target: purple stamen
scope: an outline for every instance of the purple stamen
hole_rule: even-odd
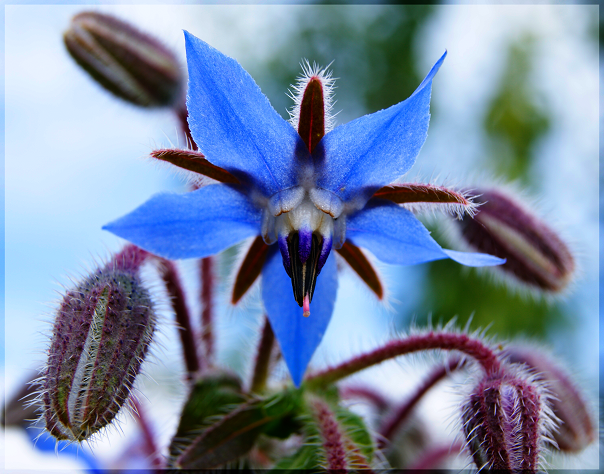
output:
[[[332,247],[333,240],[331,236],[328,236],[323,238],[322,246],[318,261],[317,268],[317,274],[319,274],[329,255]]]
[[[309,257],[311,252],[312,240],[312,231],[309,229],[303,229],[305,228],[299,230],[299,241],[298,254],[300,258],[300,263],[305,264]]]
[[[288,235],[278,235],[278,246],[281,253],[284,267],[289,277],[291,278],[291,263],[288,245]]]

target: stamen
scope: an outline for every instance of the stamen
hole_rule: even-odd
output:
[[[303,304],[303,316],[305,317],[309,317],[310,315],[310,299],[308,295],[308,294],[304,297]]]
[[[295,299],[300,307],[304,307],[306,298],[309,305],[312,300],[317,278],[320,271],[319,264],[319,259],[323,245],[323,238],[313,233],[310,237],[310,243],[308,251],[307,258],[303,259],[303,253],[301,247],[306,239],[305,232],[295,232],[290,234],[287,240],[288,244],[288,252],[290,259],[291,269],[290,274],[292,282],[292,287]],[[310,313],[308,308],[303,311]]]

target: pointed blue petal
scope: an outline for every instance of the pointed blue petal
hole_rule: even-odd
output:
[[[499,265],[505,263],[507,259],[502,259],[488,254],[468,252],[462,252],[453,250],[443,249],[447,256],[453,260],[464,265],[473,267],[490,266]]]
[[[318,168],[318,186],[329,190],[345,201],[350,201],[361,193],[360,198],[364,201],[368,199],[374,191],[405,174],[412,166],[427,136],[432,79],[440,67],[446,55],[446,51],[437,62],[417,89],[408,99],[387,109],[360,118],[336,128],[325,136],[312,153]]]
[[[185,31],[185,40],[189,78],[187,102],[191,132],[199,148],[210,162],[231,172],[239,178],[256,185],[268,197],[280,190],[296,185],[296,153],[306,162],[310,159],[308,151],[296,130],[277,113],[251,77],[235,60],[224,55],[201,40]]]
[[[243,194],[225,185],[210,185],[186,194],[164,193],[158,194],[127,215],[108,224],[102,228],[129,241],[154,254],[168,259],[199,258],[214,254],[260,232],[261,212],[252,205]]]
[[[299,387],[310,359],[321,341],[331,318],[333,311],[338,284],[335,258],[333,254],[330,255],[317,279],[313,300],[310,305],[310,317],[304,317],[302,308],[298,306],[294,298],[291,282],[284,269],[280,252],[273,251],[264,266],[262,275],[262,295],[269,320],[274,333],[280,345],[281,351],[295,386]]]
[[[431,237],[429,232],[411,212],[392,203],[384,201],[372,200],[364,209],[349,217],[347,221],[346,235],[355,245],[367,248],[379,259],[387,263],[405,265],[412,265],[440,259],[449,258],[468,266],[486,266],[502,264],[506,261],[486,254],[460,252],[442,249],[438,243]]]

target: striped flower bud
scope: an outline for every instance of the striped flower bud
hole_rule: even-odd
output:
[[[473,390],[463,409],[463,428],[470,452],[478,469],[494,470],[496,472],[514,472],[533,473],[538,471],[541,448],[551,424],[551,419],[544,399],[545,395],[542,388],[528,377],[518,376],[507,373],[496,372],[485,377]]]
[[[558,292],[563,290],[571,280],[575,267],[574,259],[568,247],[552,229],[513,199],[499,190],[478,190],[474,191],[480,196],[478,200],[484,203],[478,209],[474,218],[466,217],[459,222],[463,239],[476,250],[507,259],[506,263],[497,267],[501,271],[534,288],[548,292]]]
[[[579,452],[595,441],[597,432],[592,414],[582,394],[573,381],[570,375],[560,364],[537,349],[526,346],[507,346],[504,352],[510,362],[524,364],[535,373],[535,379],[545,383],[551,395],[550,405],[553,413],[560,421],[557,429],[553,431],[552,436],[556,443],[554,447],[564,452],[573,453]]]
[[[56,316],[48,356],[48,362],[42,380],[42,391],[43,415],[47,429],[56,439],[78,441],[85,440],[112,421],[129,396],[135,377],[138,373],[152,337],[155,325],[155,319],[150,296],[137,274],[140,265],[148,254],[134,246],[129,246],[104,267],[97,270],[65,294]]]
[[[136,105],[148,107],[159,106],[171,106],[182,97],[184,80],[179,64],[174,54],[154,38],[138,31],[130,25],[114,17],[96,12],[83,12],[74,17],[69,28],[64,34],[64,42],[68,51],[78,64],[90,74],[92,78],[113,94]]]

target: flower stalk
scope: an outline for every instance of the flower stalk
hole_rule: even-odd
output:
[[[140,426],[144,441],[144,446],[147,454],[151,460],[152,467],[159,468],[163,465],[162,464],[154,434],[148,418],[141,403],[134,397],[132,400],[132,408],[131,410],[139,425]]]
[[[425,394],[439,382],[447,376],[453,371],[460,369],[465,363],[463,359],[454,359],[437,368],[420,384],[420,385],[413,394],[404,402],[399,407],[394,410],[390,417],[385,420],[379,432],[380,447],[384,448],[388,442],[392,441],[395,435],[400,429],[408,418],[412,411]]]
[[[250,392],[255,393],[260,393],[265,389],[269,374],[272,352],[274,344],[274,335],[268,319],[265,315],[261,338],[258,347],[251,386],[250,388]]]
[[[501,363],[494,351],[482,342],[465,334],[446,332],[436,332],[432,331],[428,333],[410,336],[404,339],[392,341],[382,347],[354,358],[339,365],[310,376],[305,381],[305,385],[312,390],[334,383],[344,378],[389,359],[414,352],[439,349],[444,350],[455,350],[463,353],[475,359],[482,367],[487,374],[498,372],[501,368]]]
[[[189,311],[185,295],[176,266],[173,262],[163,259],[160,271],[161,276],[164,282],[175,316],[178,327],[179,338],[180,337],[184,360],[187,372],[187,379],[191,382],[202,367],[198,355],[197,348]]]
[[[326,470],[330,473],[342,473],[347,472],[348,465],[344,441],[339,425],[334,414],[326,403],[319,399],[314,399],[311,404],[314,420],[315,418],[325,453],[326,461]]]
[[[201,336],[203,344],[204,356],[207,365],[211,365],[214,359],[215,353],[214,324],[214,303],[213,299],[215,286],[215,262],[213,257],[207,257],[200,260],[201,286],[201,304],[202,308],[201,321],[202,332]]]

